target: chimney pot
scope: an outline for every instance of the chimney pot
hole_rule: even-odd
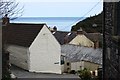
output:
[[[55,25],[53,28],[54,31],[57,31],[57,27]]]
[[[80,28],[81,29],[77,30],[77,34],[83,34],[83,30],[80,26]]]
[[[9,25],[9,18],[7,17],[7,13],[2,19],[2,25],[5,25],[5,27],[8,23]]]

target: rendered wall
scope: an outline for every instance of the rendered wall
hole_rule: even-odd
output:
[[[30,53],[30,70],[28,71],[32,72],[36,72],[51,73],[56,73],[61,74],[62,70],[61,72],[61,63],[60,65],[61,59],[60,60],[61,54],[61,49],[60,45],[51,33],[46,26],[47,25],[45,25],[40,32],[32,44],[29,49]]]
[[[97,70],[100,65],[98,64],[97,64],[90,62],[85,61],[82,61],[78,62],[72,62],[71,65],[71,70],[76,70],[74,71],[80,70],[84,70],[82,69],[86,68],[90,70],[93,71]],[[80,68],[80,66],[81,66],[81,67]]]
[[[98,69],[100,65],[98,64],[93,63],[84,61],[84,67],[92,71],[97,70]]]
[[[79,61],[81,62],[71,62],[71,70],[75,70],[76,71],[85,69],[84,68],[84,61]]]
[[[78,35],[68,44],[80,45],[90,47],[94,47],[94,43],[90,40],[84,35]]]
[[[13,45],[11,45],[7,47],[7,50],[10,54],[9,59],[10,57],[10,63],[15,65],[19,67],[24,69],[29,70],[29,63],[28,59],[29,61],[28,57],[27,48]]]

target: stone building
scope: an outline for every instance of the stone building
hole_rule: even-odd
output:
[[[120,19],[120,2],[105,2],[104,5],[104,30],[103,35],[104,33],[103,37],[104,35],[103,55],[103,80],[120,80],[120,76],[119,78],[120,74],[120,44],[119,46],[120,42],[120,21],[119,23]]]

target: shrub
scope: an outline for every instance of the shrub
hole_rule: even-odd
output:
[[[78,71],[79,77],[83,80],[90,80],[91,79],[91,75],[90,71],[85,68],[86,69]]]

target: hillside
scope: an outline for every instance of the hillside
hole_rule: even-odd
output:
[[[79,29],[80,27],[84,28],[82,29],[89,33],[90,32],[98,32],[102,33],[103,17],[103,12],[99,14],[91,17],[89,17],[79,22],[75,25],[72,26],[71,31],[75,31]],[[94,24],[98,25],[96,27],[92,25]]]

